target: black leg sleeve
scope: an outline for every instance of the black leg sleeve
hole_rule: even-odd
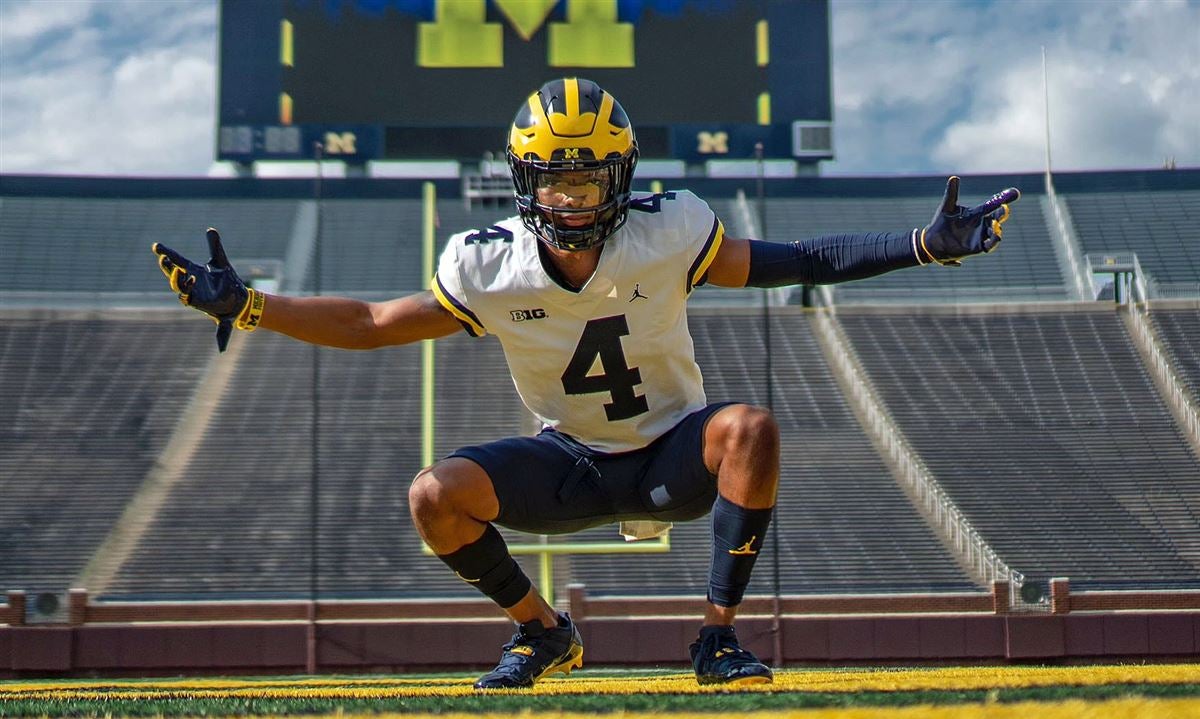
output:
[[[461,579],[473,585],[503,608],[508,608],[518,603],[528,592],[532,585],[531,581],[512,557],[503,538],[493,524],[488,524],[486,530],[478,540],[446,555],[438,555]]]
[[[773,513],[773,508],[761,509],[744,508],[719,496],[714,505],[712,515],[713,544],[708,601],[721,607],[733,607],[741,603],[759,552],[762,547]]]

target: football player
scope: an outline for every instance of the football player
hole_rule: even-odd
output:
[[[244,286],[224,255],[217,232],[209,230],[212,259],[203,266],[158,243],[153,248],[172,288],[184,303],[205,312],[218,322],[218,344],[223,348],[234,326],[249,331],[261,326],[310,343],[362,350],[445,336],[457,331],[499,337],[519,395],[544,426],[540,433],[465,447],[419,472],[408,493],[412,518],[421,536],[449,568],[495,602],[518,626],[495,669],[475,682],[478,689],[529,687],[544,676],[582,666],[584,644],[571,618],[548,605],[513,558],[495,524],[531,533],[560,534],[621,521],[688,521],[712,513],[712,554],[705,616],[689,654],[699,683],[770,683],[773,671],[740,645],[733,624],[771,521],[779,475],[779,431],[769,411],[744,403],[707,403],[686,320],[686,302],[696,286],[760,287],[841,282],[923,264],[956,265],[964,257],[994,250],[1018,192],[1010,187],[975,208],[957,205],[958,177],[950,177],[944,198],[927,227],[898,232],[838,234],[784,244],[729,237],[707,203],[685,189],[657,194],[632,193],[629,186],[639,156],[634,130],[617,99],[589,80],[568,78],[547,82],[520,106],[512,123],[507,150],[518,214],[487,228],[453,235],[444,249],[430,291],[379,303],[332,297],[269,296]]]

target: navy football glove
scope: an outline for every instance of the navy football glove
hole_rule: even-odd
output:
[[[970,208],[958,204],[959,177],[951,176],[948,180],[944,198],[941,205],[928,226],[917,231],[916,239],[918,259],[924,264],[935,262],[944,266],[960,266],[962,257],[993,251],[1002,239],[1002,225],[1011,216],[1008,204],[1019,199],[1020,193],[1015,187],[1002,190],[980,205]]]
[[[174,250],[159,243],[154,243],[151,248],[158,257],[158,264],[182,303],[206,313],[218,324],[216,339],[219,351],[224,352],[236,321],[238,329],[251,330],[256,328],[262,312],[263,295],[246,286],[231,265],[221,244],[219,233],[212,227],[206,232],[211,258],[205,266],[194,263]]]

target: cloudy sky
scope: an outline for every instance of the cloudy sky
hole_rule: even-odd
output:
[[[832,0],[836,162],[826,163],[825,174],[871,174],[1014,171],[1040,170],[1045,162],[1041,47],[1049,59],[1051,132],[1054,167],[1061,170],[1159,167],[1170,156],[1180,167],[1200,167],[1200,0]],[[217,0],[0,0],[0,172],[203,176],[213,171]]]

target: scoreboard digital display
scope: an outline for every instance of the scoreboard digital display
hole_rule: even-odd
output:
[[[322,142],[326,156],[357,162],[382,159],[478,159],[486,152],[503,153],[509,123],[521,102],[542,83],[559,76],[591,78],[617,97],[633,121],[643,157],[698,161],[722,157],[748,158],[760,141],[768,157],[832,158],[828,0],[221,0],[218,160],[311,159],[315,142]]]

